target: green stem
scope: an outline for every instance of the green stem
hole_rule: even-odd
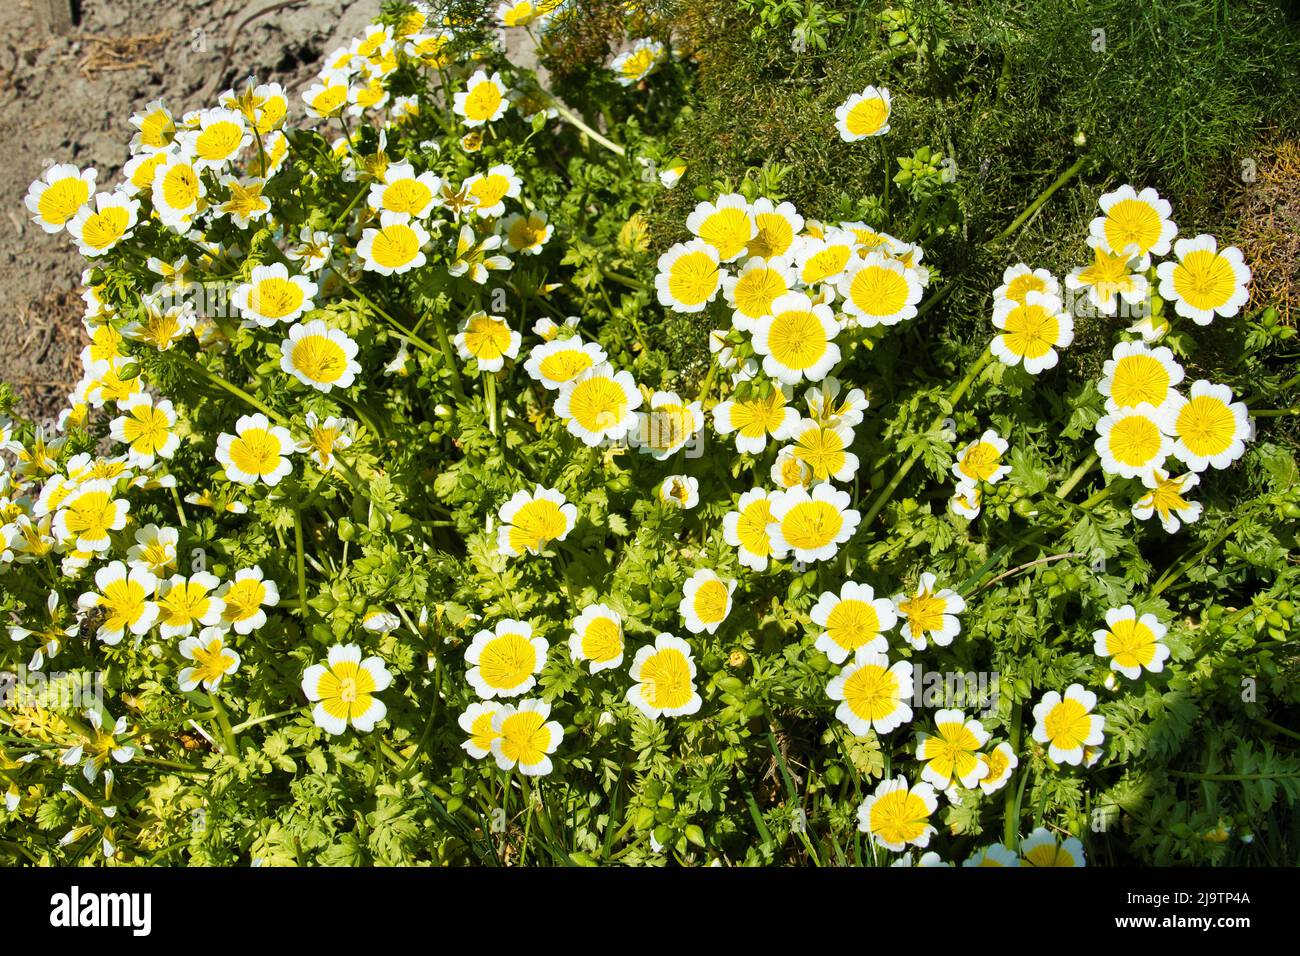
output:
[[[920,452],[916,451],[902,465],[878,496],[862,519],[861,526],[868,528],[921,457]],[[968,371],[966,375],[948,395],[948,408],[953,409],[993,358],[991,348],[987,347]],[[940,414],[929,429],[933,431],[941,427],[947,415]]]
[[[1096,466],[1100,457],[1094,452],[1085,459],[1066,480],[1055,493],[1055,497],[1063,499],[1068,497],[1081,480]]]
[[[1300,740],[1300,734],[1263,717],[1257,717],[1256,721],[1278,733],[1296,740]]]
[[[215,692],[209,692],[208,695],[221,733],[224,751],[231,756],[239,756],[234,732],[228,717]]]
[[[270,419],[280,425],[286,427],[290,424],[287,418],[275,411],[255,397],[197,362],[182,355],[176,355],[181,364],[200,375],[213,384],[239,398],[251,407],[263,413]]]
[[[1005,786],[1003,822],[1003,843],[1009,850],[1018,843],[1020,788],[1013,786],[1015,775],[1026,775],[1028,768],[1022,764],[1014,773]],[[1013,753],[1019,753],[1021,733],[1021,715],[1022,705],[1018,702],[1013,705],[1010,717],[1010,746]]]
[[[464,401],[466,395],[455,352],[442,315],[434,313],[433,320],[437,339],[446,365],[452,374],[453,389],[460,400]]]
[[[1247,514],[1240,517],[1212,541],[1191,557],[1179,562],[1165,571],[1156,582],[1151,592],[1152,597],[1157,596],[1170,587],[1189,570],[1209,554],[1232,535],[1251,515]]]
[[[559,117],[585,134],[592,140],[621,157],[627,156],[625,148],[613,142],[593,129],[575,113],[552,96],[549,103],[556,111]]]
[[[302,513],[300,508],[294,508],[294,531],[296,555],[296,565],[299,600],[299,613],[302,618],[306,618],[308,608],[306,593],[305,556]]]
[[[494,437],[498,434],[496,380],[494,373],[483,371],[482,376],[484,391],[484,398],[489,430]]]
[[[1081,156],[1028,206],[1006,229],[995,237],[989,244],[995,243],[1007,238],[1015,232],[1061,188],[1080,172],[1086,162],[1087,158],[1086,154]]]
[[[243,731],[259,725],[279,718],[296,714],[299,712],[299,708],[294,708],[249,719],[231,728],[232,732],[237,735]]]

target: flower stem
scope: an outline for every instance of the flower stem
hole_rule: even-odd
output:
[[[920,458],[920,451],[913,453],[903,464],[878,496],[862,519],[861,526],[866,527],[872,523]],[[949,394],[948,401],[950,409],[955,407],[977,378],[994,358],[990,347],[986,347],[961,381]],[[931,426],[931,431],[941,428],[947,414],[940,414]]]
[[[1096,466],[1100,457],[1094,452],[1083,461],[1058,489],[1055,496],[1062,499],[1066,498],[1086,475]]]
[[[221,734],[223,751],[232,756],[238,756],[238,750],[233,729],[228,717],[215,692],[209,692],[208,694]]]
[[[1007,238],[1017,231],[1035,213],[1061,188],[1077,175],[1086,163],[1087,154],[1081,156],[1031,203],[1006,229],[995,237],[989,244],[995,243]]]
[[[495,375],[489,371],[482,374],[484,393],[484,398],[489,430],[494,437],[498,434],[496,380]]]
[[[296,555],[296,565],[299,600],[299,616],[305,619],[308,610],[306,592],[305,559],[302,512],[301,508],[294,508],[294,531]]]
[[[453,389],[460,400],[464,401],[466,394],[452,343],[442,316],[434,313],[433,318],[436,336],[447,368],[451,371]]]
[[[561,103],[558,99],[551,97],[550,104],[556,111],[559,117],[585,134],[592,140],[621,157],[627,156],[625,148],[611,141],[593,129],[575,113]]]
[[[250,394],[209,369],[187,357],[178,355],[180,362],[191,370],[196,372],[213,384],[239,398],[253,408],[261,412],[278,424],[288,427],[289,420]]]

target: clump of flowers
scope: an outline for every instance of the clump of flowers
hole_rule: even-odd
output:
[[[1093,261],[1063,278],[1019,262],[990,291],[988,341],[975,358],[936,342],[933,310],[953,280],[926,257],[931,234],[869,202],[823,220],[756,181],[699,188],[675,242],[650,250],[644,214],[692,168],[676,158],[654,176],[667,136],[643,101],[687,71],[651,17],[628,10],[628,39],[600,81],[638,120],[601,133],[501,54],[493,32],[401,2],[390,6],[300,91],[250,79],[190,113],[153,101],[129,119],[135,133],[121,182],[61,163],[31,184],[26,207],[46,234],[66,233],[86,257],[83,375],[57,422],[0,422],[0,571],[12,658],[106,675],[113,702],[59,709],[25,700],[8,714],[0,759],[10,816],[68,834],[42,862],[74,862],[95,847],[116,860],[399,862],[572,861],[772,862],[790,852],[884,864],[985,866],[1084,865],[1087,805],[1144,754],[1146,708],[1184,706],[1169,680],[1192,681],[1219,631],[1197,635],[1178,589],[1213,576],[1200,565],[1240,526],[1283,554],[1281,539],[1247,512],[1191,555],[1165,563],[1140,545],[1228,515],[1212,484],[1256,437],[1237,377],[1185,372],[1196,326],[1239,318],[1250,293],[1242,254],[1208,236],[1180,240],[1168,201],[1128,185],[1104,196],[1087,238]],[[1137,325],[1116,324],[1099,379],[1065,383],[1076,320],[1142,308]],[[834,111],[842,143],[887,139],[894,97],[871,85]],[[490,20],[545,42],[575,10],[538,1],[499,4]],[[712,360],[697,370],[669,369],[662,342],[693,327]],[[207,810],[222,817],[208,840],[177,837]],[[1052,829],[1038,828],[1024,795],[1051,801]],[[1287,634],[1263,604],[1235,612]],[[808,738],[798,776],[788,761],[799,734]],[[1276,453],[1260,469],[1288,473]]]

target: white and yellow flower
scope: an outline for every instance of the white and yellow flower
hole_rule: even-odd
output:
[[[960,631],[959,614],[966,610],[966,601],[950,588],[936,589],[937,576],[929,571],[920,575],[916,590],[908,595],[899,594],[893,598],[894,607],[902,620],[901,635],[917,650],[925,650],[930,643],[942,647],[949,646]]]
[[[668,633],[660,633],[653,644],[641,647],[635,656],[630,671],[631,679],[636,683],[627,691],[626,699],[639,711],[649,718],[688,716],[699,711],[703,700],[696,690],[694,680],[696,669],[690,646],[686,641]]]
[[[760,394],[748,399],[738,400],[729,399],[719,403],[713,409],[714,427],[720,435],[735,433],[736,448],[739,452],[757,455],[763,451],[769,438],[780,441],[791,438],[800,421],[799,413],[789,403],[791,389],[787,385],[779,384],[772,387],[766,396]]]
[[[188,637],[179,644],[178,651],[183,658],[193,663],[181,669],[178,675],[179,688],[183,692],[194,691],[201,683],[208,692],[216,691],[225,677],[234,673],[239,667],[241,659],[238,653],[226,645],[226,632],[216,627],[204,627],[198,637]]]
[[[308,436],[296,444],[296,451],[306,453],[325,472],[333,468],[337,460],[336,452],[345,449],[351,445],[353,440],[352,432],[353,422],[349,419],[332,416],[322,419],[313,411],[307,411],[304,421]]]
[[[563,541],[576,523],[577,509],[561,492],[537,485],[532,492],[518,491],[497,511],[500,526],[497,530],[498,552],[504,556],[517,557],[526,552],[536,554],[545,549],[550,541]]]
[[[1002,867],[1019,867],[1020,863],[1018,855],[1014,851],[1007,849],[1002,843],[995,843],[989,846],[978,849],[961,865],[965,867],[988,868]]]
[[[241,178],[228,174],[221,178],[220,183],[227,191],[227,198],[215,206],[214,213],[217,217],[228,216],[238,229],[246,229],[255,221],[262,219],[270,212],[271,202],[262,194],[266,184],[266,179],[259,177],[247,177]]]
[[[492,725],[493,719],[503,705],[494,701],[484,701],[470,704],[458,717],[458,725],[469,736],[460,745],[470,756],[477,760],[485,758],[491,754],[493,741],[499,736]]]
[[[220,623],[225,609],[225,601],[215,595],[220,583],[216,576],[206,571],[198,571],[188,577],[178,574],[158,583],[156,601],[159,611],[157,622],[163,639],[191,635],[196,626],[209,627]]]
[[[824,283],[833,283],[849,265],[856,255],[857,239],[853,233],[839,229],[831,229],[816,235],[806,233],[797,240],[793,252],[797,276],[800,282],[811,287]],[[806,223],[806,230],[812,224]]]
[[[510,328],[505,318],[488,314],[482,311],[476,311],[463,319],[453,341],[461,359],[467,361],[472,358],[477,361],[479,371],[488,373],[500,371],[503,367],[506,359],[516,359],[522,339],[521,334]]]
[[[1098,437],[1093,444],[1105,472],[1129,478],[1137,477],[1163,465],[1173,448],[1173,441],[1163,430],[1163,416],[1150,405],[1144,403],[1132,408],[1122,408],[1101,418],[1097,424]]]
[[[489,76],[484,69],[479,69],[470,77],[464,90],[456,93],[453,98],[453,108],[455,113],[463,118],[466,126],[475,127],[497,120],[504,114],[508,105],[507,90],[501,81],[500,74],[495,72]]]
[[[362,368],[356,360],[358,346],[343,330],[329,328],[322,319],[305,323],[299,322],[290,327],[287,338],[281,341],[281,369],[305,384],[322,392],[327,392],[334,388],[349,388]]]
[[[959,482],[949,503],[950,509],[955,513],[969,520],[973,520],[980,514],[982,507],[982,489],[978,484]]]
[[[773,521],[769,531],[773,556],[781,559],[792,553],[795,559],[809,563],[833,558],[841,545],[851,538],[861,518],[860,513],[850,507],[851,500],[849,494],[824,483],[815,486],[811,492],[803,487],[795,487],[774,494],[770,504]]]
[[[61,502],[51,527],[52,532],[61,545],[73,545],[76,550],[96,553],[108,550],[111,543],[111,533],[125,528],[130,505],[127,500],[115,497],[113,482],[103,479],[93,479],[79,483]]]
[[[549,643],[543,638],[535,636],[529,623],[512,619],[505,619],[498,622],[493,630],[479,630],[465,654],[466,662],[471,666],[467,673],[467,680],[478,696],[485,699],[514,697],[527,692],[536,685],[538,675],[545,664]]]
[[[313,664],[305,670],[301,684],[304,693],[309,701],[314,702],[313,717],[316,724],[332,736],[342,734],[350,723],[357,732],[368,733],[387,715],[386,705],[375,695],[389,687],[392,679],[382,659],[376,656],[362,657],[360,645],[333,645],[328,651],[326,664]]]
[[[499,769],[507,771],[517,768],[524,776],[545,776],[554,769],[550,756],[558,747],[564,736],[563,728],[558,722],[546,720],[550,714],[550,704],[540,699],[527,699],[517,705],[505,704],[492,716],[492,729],[496,735],[490,745]]]
[[[572,622],[573,632],[570,637],[569,644],[572,660],[588,662],[590,673],[594,674],[602,670],[619,667],[623,664],[625,642],[621,616],[606,604],[593,604],[584,609]]]
[[[134,156],[127,163],[123,170],[124,181],[117,187],[119,192],[127,196],[136,196],[151,189],[158,169],[168,160],[168,154],[163,152]]]
[[[960,484],[974,484],[982,482],[994,485],[1011,472],[1011,467],[1001,463],[1001,458],[1008,448],[1008,442],[990,428],[980,438],[966,446],[960,453],[951,470]]]
[[[1087,866],[1081,840],[1075,837],[1069,837],[1059,842],[1057,835],[1045,827],[1041,827],[1035,830],[1019,844],[1019,865],[1031,867],[1060,867],[1075,868]]]
[[[716,295],[722,284],[722,274],[717,250],[702,239],[697,238],[673,246],[658,258],[655,286],[659,303],[678,312],[692,313],[701,312]]]
[[[792,292],[781,296],[772,303],[772,313],[754,324],[753,347],[763,357],[763,369],[766,374],[792,386],[805,378],[813,383],[822,380],[840,361],[841,352],[834,340],[840,330],[831,308],[824,304],[816,304],[804,293]]]
[[[350,74],[347,70],[327,69],[320,73],[316,80],[302,95],[308,116],[324,119],[340,115],[348,104],[350,89]]]
[[[1174,437],[1172,454],[1196,473],[1209,468],[1224,469],[1243,455],[1246,441],[1252,437],[1252,427],[1247,408],[1243,402],[1235,402],[1229,386],[1213,384],[1205,380],[1198,380],[1192,384],[1189,398],[1176,394],[1165,408],[1163,415],[1165,430]]]
[[[47,233],[56,233],[64,229],[73,218],[90,200],[95,191],[97,172],[93,167],[82,170],[72,164],[55,164],[46,169],[42,175],[30,185],[25,198],[25,203],[34,221]]]
[[[1093,264],[1075,268],[1065,277],[1065,287],[1072,291],[1085,291],[1088,298],[1101,314],[1114,315],[1118,309],[1120,298],[1130,305],[1144,301],[1148,292],[1148,281],[1143,273],[1150,266],[1148,257],[1137,252],[1136,245],[1132,244],[1114,253],[1103,240],[1090,236],[1087,243],[1093,250]]]
[[[844,300],[843,309],[856,319],[856,324],[866,327],[881,325],[892,325],[915,316],[923,291],[922,285],[914,272],[907,269],[903,263],[877,252],[871,252],[863,259],[853,261],[838,279],[837,287]]]
[[[207,206],[207,188],[199,172],[188,155],[181,153],[168,154],[167,159],[156,167],[150,190],[154,210],[164,224],[183,234],[189,230],[193,221]]]
[[[990,347],[994,355],[1005,364],[1012,366],[1023,364],[1026,371],[1033,375],[1056,366],[1058,359],[1056,349],[1067,347],[1074,339],[1073,319],[1063,310],[1061,300],[1055,295],[1030,291],[1025,293],[1023,302],[1007,300],[996,303],[992,322],[1001,333],[994,337]]]
[[[728,616],[732,607],[732,597],[737,585],[736,580],[720,578],[713,570],[701,568],[697,570],[684,584],[679,610],[687,630],[694,635],[705,632],[713,635]]]
[[[181,441],[175,431],[177,416],[172,403],[165,399],[155,402],[152,396],[140,391],[117,405],[122,414],[110,422],[110,434],[113,439],[128,446],[127,456],[130,465],[149,469],[157,458],[172,458]]]
[[[464,224],[459,232],[452,262],[447,270],[450,275],[457,277],[466,275],[477,284],[485,284],[492,271],[502,271],[511,269],[513,264],[507,256],[501,254],[489,255],[501,246],[502,240],[500,235],[494,234],[478,238],[470,225]]]
[[[401,274],[424,265],[428,260],[422,248],[430,241],[430,234],[420,223],[404,213],[382,212],[380,218],[380,228],[365,228],[355,251],[362,260],[364,269],[386,275]]]
[[[1154,189],[1146,188],[1138,192],[1126,184],[1115,191],[1101,196],[1098,202],[1103,214],[1090,222],[1090,234],[1095,238],[1103,241],[1110,250],[1124,250],[1134,244],[1139,255],[1163,256],[1169,252],[1170,245],[1177,233],[1177,225],[1171,220],[1172,208],[1168,201],[1160,197]]]
[[[278,83],[259,84],[250,76],[238,92],[233,89],[228,90],[219,97],[219,104],[228,109],[238,110],[255,134],[266,137],[283,125],[288,111],[288,97],[283,86]]]
[[[972,788],[987,775],[988,768],[979,751],[991,736],[978,719],[967,719],[961,710],[943,709],[935,714],[935,734],[918,733],[916,757],[925,763],[921,776],[922,780],[941,790],[948,788],[955,778],[965,788]]]
[[[465,180],[464,186],[470,197],[476,201],[475,212],[481,219],[501,217],[505,209],[505,198],[515,199],[521,195],[522,182],[511,165],[501,164],[492,167],[484,174],[476,174]]]
[[[760,571],[767,569],[771,552],[771,541],[768,529],[772,522],[771,499],[774,494],[758,487],[741,494],[735,510],[728,512],[723,519],[724,539],[728,545],[737,548],[737,559],[741,565]]]
[[[237,420],[235,434],[223,433],[217,439],[216,458],[223,467],[227,479],[234,482],[251,485],[261,481],[273,486],[293,471],[288,456],[296,449],[288,429],[272,425],[264,414],[258,413],[250,416],[242,416]]]
[[[697,479],[687,475],[670,475],[658,486],[657,493],[659,500],[674,507],[684,510],[689,510],[697,506],[699,502],[699,488]]]
[[[1106,410],[1113,412],[1146,404],[1162,412],[1176,393],[1172,390],[1184,379],[1184,370],[1175,360],[1171,351],[1163,346],[1152,349],[1140,340],[1116,343],[1111,358],[1104,363],[1098,390],[1106,399]]]
[[[827,685],[827,694],[833,700],[840,702],[835,717],[845,724],[854,735],[863,736],[872,730],[880,734],[888,733],[912,719],[913,713],[909,704],[913,694],[913,665],[906,661],[891,663],[885,654],[864,646],[858,648],[852,661]]]
[[[118,644],[128,630],[136,636],[142,636],[150,630],[158,616],[158,607],[152,600],[158,580],[149,571],[138,567],[129,569],[121,561],[114,561],[96,570],[95,581],[97,591],[84,593],[79,597],[78,606],[84,611],[99,610],[104,614],[96,633],[97,638],[110,646]]]
[[[246,321],[264,328],[269,328],[280,322],[291,323],[314,308],[314,297],[318,290],[317,284],[302,276],[291,275],[283,263],[254,266],[248,281],[237,286],[232,295],[232,303]]]
[[[868,833],[875,844],[892,852],[901,852],[909,845],[925,848],[936,830],[929,820],[937,809],[937,795],[928,783],[918,783],[910,787],[905,777],[900,775],[892,779],[882,781],[873,793],[865,799],[858,809],[858,830]]]
[[[530,377],[549,390],[558,390],[588,369],[606,362],[607,354],[598,344],[585,342],[577,336],[548,340],[532,348],[524,367]]]
[[[299,233],[298,244],[287,249],[285,253],[286,257],[297,264],[306,272],[319,272],[332,258],[334,241],[331,234],[323,230],[315,230],[304,224]]]
[[[1173,303],[1177,314],[1191,319],[1198,325],[1209,325],[1216,315],[1224,318],[1235,316],[1248,301],[1251,272],[1238,248],[1229,246],[1219,251],[1215,237],[1203,234],[1191,239],[1179,239],[1173,247],[1178,260],[1161,263],[1157,268],[1160,296]]]
[[[561,4],[560,0],[504,0],[496,7],[496,16],[501,25],[508,28],[529,26],[533,23],[545,20]]]
[[[1001,789],[1010,779],[1012,772],[1019,764],[1018,757],[1008,742],[1003,742],[981,755],[981,760],[984,766],[984,774],[979,781],[980,789],[987,795]]]
[[[650,454],[657,460],[666,460],[688,444],[704,428],[704,417],[700,401],[686,403],[675,392],[657,391],[652,395],[648,411],[640,413],[636,438],[642,452]]]
[[[94,203],[83,205],[66,224],[67,232],[77,241],[79,252],[89,258],[95,258],[109,251],[130,234],[137,223],[139,202],[120,192],[96,194]]]
[[[843,142],[852,142],[886,134],[890,129],[889,121],[892,107],[892,98],[889,89],[869,85],[860,93],[853,94],[835,110],[836,128]]]
[[[639,421],[636,411],[644,400],[628,371],[616,371],[606,362],[584,370],[561,388],[554,404],[554,413],[566,422],[567,430],[589,447],[594,447],[604,441],[617,441],[637,427]]]
[[[1143,669],[1158,674],[1171,653],[1169,647],[1163,642],[1168,628],[1151,613],[1139,615],[1133,605],[1127,605],[1107,610],[1105,617],[1107,628],[1094,631],[1094,651],[1098,656],[1110,658],[1110,667],[1131,680],[1139,679]]]
[[[770,313],[774,301],[793,289],[795,281],[794,269],[779,259],[767,259],[757,256],[751,256],[736,275],[723,274],[723,292],[726,300],[733,308],[732,326],[743,331],[752,331],[757,321]]]
[[[197,126],[182,133],[181,138],[184,150],[192,159],[194,167],[199,170],[221,168],[234,159],[253,139],[242,114],[233,110],[218,107],[203,111],[199,114]]]
[[[859,458],[848,450],[854,439],[853,430],[847,425],[820,424],[811,418],[804,418],[796,428],[792,436],[794,444],[789,447],[794,457],[810,468],[813,481],[851,481],[859,466]]]
[[[233,579],[223,584],[216,594],[224,603],[222,621],[241,635],[246,635],[262,627],[267,621],[266,608],[278,605],[280,597],[278,587],[274,581],[266,578],[260,566],[237,570]]]
[[[1002,284],[994,290],[994,304],[1007,301],[1023,304],[1026,294],[1031,291],[1043,294],[1059,296],[1060,288],[1058,281],[1048,270],[1040,268],[1035,269],[1024,263],[1007,267],[1004,271]]]
[[[841,664],[861,647],[878,654],[888,651],[888,642],[884,635],[897,623],[897,617],[893,604],[887,599],[876,597],[871,586],[848,581],[843,584],[838,595],[830,591],[823,592],[810,612],[811,621],[823,629],[816,639],[815,647],[824,653],[833,664]]]
[[[1139,520],[1147,520],[1154,515],[1158,516],[1165,531],[1171,534],[1176,533],[1182,525],[1194,523],[1200,518],[1203,509],[1201,503],[1186,499],[1187,492],[1199,483],[1199,475],[1191,472],[1174,477],[1159,467],[1141,475],[1143,483],[1149,490],[1132,505],[1131,512]]]
[[[136,529],[134,536],[135,543],[127,549],[127,562],[132,569],[141,568],[148,571],[156,577],[161,578],[177,568],[177,546],[179,539],[179,532],[173,528],[165,528],[152,523]]]
[[[760,197],[751,204],[750,211],[757,231],[747,247],[749,255],[767,260],[786,259],[793,251],[796,237],[802,232],[805,222],[804,217],[798,213],[795,206],[788,201],[775,204],[766,197]]]
[[[720,262],[730,262],[740,257],[757,234],[757,229],[747,200],[738,193],[721,194],[716,202],[700,202],[688,217],[686,223],[688,230],[716,250]]]
[[[841,397],[842,385],[836,377],[827,377],[819,383],[808,388],[803,394],[810,418],[819,424],[832,427],[847,426],[851,427],[859,425],[863,419],[863,414],[870,404],[861,388],[853,388]]]
[[[667,57],[665,46],[661,42],[647,38],[637,39],[631,49],[620,54],[612,61],[610,68],[619,84],[626,87],[632,86],[647,78]]]
[[[518,213],[506,217],[500,222],[507,251],[529,255],[538,255],[554,233],[554,227],[550,222],[546,213],[539,210],[533,210],[522,214]]]
[[[143,110],[134,112],[129,121],[137,130],[130,142],[129,147],[133,153],[143,153],[155,154],[165,150],[173,143],[177,134],[177,127],[173,116],[160,98],[147,103]]]
[[[428,171],[417,175],[411,163],[391,163],[387,168],[381,181],[373,184],[370,188],[367,200],[369,206],[379,212],[390,212],[409,216],[418,219],[426,218],[438,203],[441,181],[437,175]]]
[[[1081,684],[1073,683],[1067,689],[1064,696],[1055,691],[1049,691],[1033,709],[1034,722],[1033,739],[1037,742],[1048,746],[1048,755],[1052,762],[1079,765],[1083,760],[1085,747],[1097,747],[1103,743],[1104,717],[1090,713],[1096,705],[1096,695],[1084,689]]]

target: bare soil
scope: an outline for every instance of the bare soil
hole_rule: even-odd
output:
[[[0,379],[11,383],[22,397],[19,412],[41,419],[56,413],[79,378],[82,304],[77,291],[84,262],[66,235],[49,236],[31,223],[23,201],[28,186],[52,161],[96,166],[100,185],[114,182],[128,157],[132,112],[159,97],[176,113],[213,104],[218,93],[250,74],[282,83],[294,98],[316,71],[323,56],[355,36],[380,7],[380,0],[86,0],[74,4],[79,14],[65,35],[54,34],[37,11],[51,0],[0,0],[0,243]]]

